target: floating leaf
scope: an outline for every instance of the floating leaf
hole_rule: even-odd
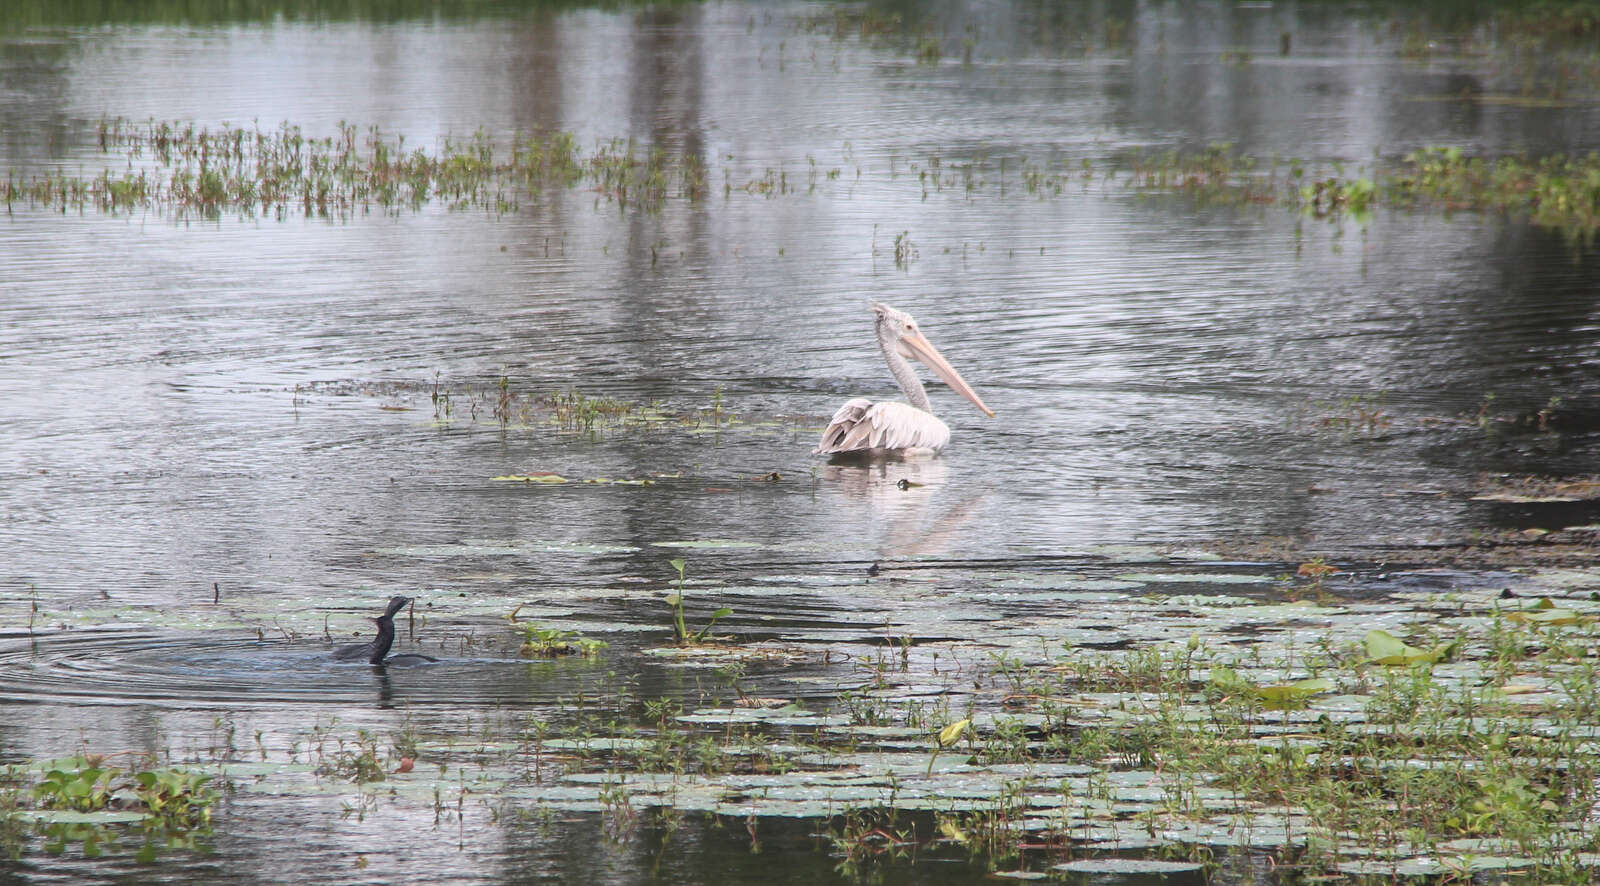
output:
[[[22,810],[14,813],[47,824],[103,824],[140,822],[147,818],[146,813],[137,811],[109,810],[85,811],[65,809],[41,809],[37,810]]]
[[[1256,687],[1257,694],[1265,700],[1279,702],[1299,701],[1321,693],[1332,691],[1336,688],[1334,682],[1326,678],[1312,678],[1281,684],[1274,684]]]
[[[729,549],[744,548],[757,548],[762,546],[758,543],[743,541],[719,539],[707,539],[705,540],[694,540],[651,542],[654,547],[682,548]]]
[[[1134,573],[1116,576],[1119,580],[1136,582],[1161,584],[1168,583],[1237,584],[1253,584],[1273,582],[1273,577],[1265,574],[1259,575],[1231,573]]]
[[[1090,859],[1082,859],[1053,866],[1053,870],[1075,873],[1128,875],[1135,874],[1160,874],[1185,872],[1201,870],[1204,866],[1198,863],[1110,857]]]
[[[1557,608],[1549,598],[1542,598],[1533,606],[1528,609],[1506,612],[1506,618],[1511,621],[1527,624],[1543,626],[1558,626],[1587,624],[1595,622],[1599,617],[1592,614],[1584,614],[1569,608]]]
[[[1286,708],[1300,705],[1313,696],[1336,689],[1336,683],[1326,678],[1311,678],[1286,683],[1259,685],[1253,683],[1227,668],[1215,668],[1211,674],[1211,682],[1225,692],[1253,696],[1272,708]]]
[[[1433,664],[1448,659],[1460,645],[1459,640],[1424,650],[1408,645],[1384,630],[1370,630],[1365,637],[1365,647],[1369,662],[1385,665]]]
[[[1547,687],[1538,685],[1528,684],[1506,684],[1500,688],[1500,692],[1504,695],[1509,696],[1530,694],[1543,692],[1547,691]]]

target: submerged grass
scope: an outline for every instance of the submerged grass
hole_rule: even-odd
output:
[[[448,423],[464,419],[475,422],[488,418],[503,427],[514,425],[528,427],[546,425],[568,432],[588,432],[634,428],[694,420],[670,411],[660,402],[643,403],[602,395],[593,395],[575,389],[538,393],[516,390],[509,377],[502,376],[488,389],[474,388],[450,389],[437,379],[428,392],[435,422]]]
[[[506,375],[489,385],[450,387],[438,378],[427,390],[434,423],[443,426],[460,422],[493,423],[501,428],[549,428],[565,433],[592,435],[643,430],[672,430],[691,434],[719,433],[738,427],[749,427],[745,419],[727,407],[722,387],[715,388],[708,404],[682,408],[657,399],[646,402],[574,389],[540,392],[516,387]],[[388,393],[413,393],[410,388],[393,388]],[[567,479],[553,475],[545,482],[562,482]]]
[[[567,131],[520,133],[500,144],[481,131],[466,138],[445,138],[435,152],[407,146],[405,137],[343,123],[335,136],[315,137],[286,122],[275,129],[222,126],[213,129],[186,123],[153,120],[140,124],[119,118],[101,121],[95,134],[98,150],[122,165],[90,176],[50,173],[27,177],[8,172],[0,192],[7,204],[43,205],[63,211],[92,209],[104,212],[156,211],[210,217],[231,212],[342,218],[368,211],[400,212],[438,201],[454,209],[479,208],[502,212],[517,211],[520,199],[553,188],[589,187],[610,204],[656,209],[669,197],[699,198],[705,191],[705,172],[698,156],[670,157],[663,148],[616,138],[584,151]]]
[[[785,169],[736,170],[734,157],[718,171],[700,155],[622,139],[606,140],[586,149],[567,131],[520,133],[502,140],[480,131],[466,138],[445,138],[434,151],[408,146],[406,137],[344,124],[333,137],[313,137],[287,122],[270,129],[149,121],[140,125],[120,118],[101,122],[94,133],[97,149],[111,162],[96,173],[6,173],[0,192],[5,205],[45,207],[58,211],[147,212],[215,218],[225,214],[346,218],[375,211],[393,214],[435,205],[508,214],[544,192],[582,188],[596,194],[596,204],[654,212],[673,199],[698,202],[708,198],[708,180],[721,177],[724,200],[738,193],[769,198],[857,185],[875,172],[856,167],[854,177],[806,157],[808,187],[794,188]],[[1337,162],[1320,171],[1297,159],[1251,157],[1221,143],[1200,150],[1140,151],[1108,159],[1058,157],[1045,160],[989,152],[951,158],[936,152],[916,160],[893,156],[876,177],[917,187],[924,198],[939,194],[1047,199],[1078,193],[1176,194],[1208,203],[1288,207],[1315,217],[1367,219],[1378,207],[1406,211],[1476,211],[1504,213],[1590,241],[1600,224],[1600,155],[1473,157],[1454,147],[1433,147],[1390,161],[1377,160],[1352,176]],[[907,234],[895,237],[896,266],[907,266],[918,252]]]

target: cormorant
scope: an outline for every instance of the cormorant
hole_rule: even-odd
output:
[[[414,654],[397,655],[385,660],[393,643],[395,632],[393,621],[395,615],[403,608],[412,602],[412,598],[396,594],[389,601],[383,615],[374,619],[378,629],[378,635],[370,642],[353,644],[341,647],[333,653],[335,660],[344,661],[364,660],[374,665],[392,664],[401,665],[437,661],[429,656]]]

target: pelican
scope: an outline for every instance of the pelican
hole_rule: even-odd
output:
[[[916,359],[991,418],[994,414],[921,332],[912,316],[882,303],[873,303],[876,334],[883,356],[909,402],[874,402],[866,398],[852,398],[835,412],[814,453],[821,454],[892,452],[901,454],[937,452],[948,443],[951,429],[933,414],[930,401],[909,360]]]

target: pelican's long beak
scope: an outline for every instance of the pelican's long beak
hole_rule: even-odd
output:
[[[899,342],[909,358],[919,360],[944,382],[971,402],[989,417],[993,417],[994,413],[933,345],[919,332],[913,332],[899,337]]]

